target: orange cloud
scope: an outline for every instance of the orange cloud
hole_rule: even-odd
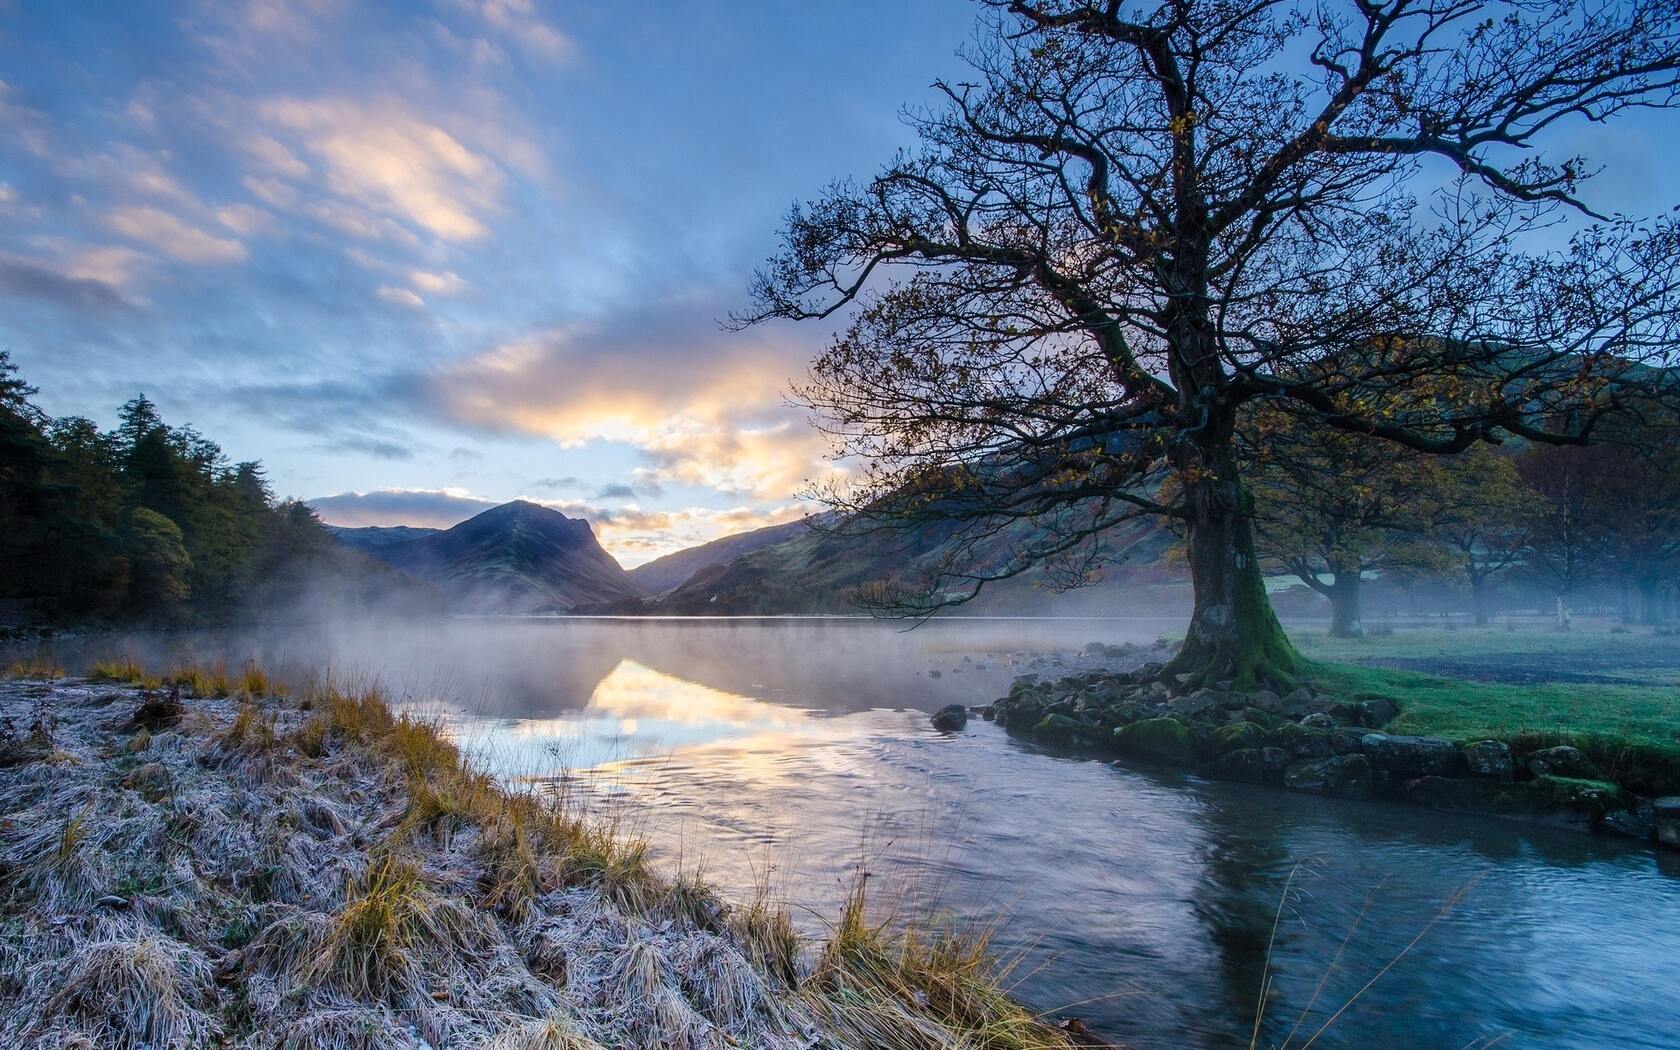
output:
[[[153,207],[123,207],[111,211],[106,218],[107,224],[115,231],[184,262],[203,264],[238,262],[246,257],[246,249],[239,240],[218,237],[189,224],[172,214]]]

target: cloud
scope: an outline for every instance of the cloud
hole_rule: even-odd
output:
[[[282,98],[261,105],[261,118],[295,137],[300,148],[326,168],[328,190],[361,206],[395,216],[449,242],[478,239],[489,232],[479,216],[495,208],[504,176],[495,161],[469,148],[443,128],[407,113],[401,106],[341,98],[314,99]]]
[[[77,312],[92,312],[108,310],[125,306],[127,302],[110,282],[90,277],[64,273],[36,261],[16,256],[0,255],[0,295],[31,301],[44,301]]]
[[[573,448],[594,441],[624,442],[640,449],[646,461],[639,483],[691,485],[761,501],[781,501],[834,468],[824,462],[826,443],[783,403],[790,377],[803,371],[812,348],[797,342],[776,340],[762,332],[726,333],[691,300],[636,311],[637,315],[543,331],[509,342],[428,375],[426,382],[437,411],[459,424],[487,430],[540,435]]]
[[[282,143],[266,134],[254,133],[246,137],[241,144],[248,154],[266,171],[289,178],[300,179],[310,175],[310,168]]]
[[[457,6],[482,20],[530,53],[552,61],[570,61],[578,55],[578,48],[574,41],[542,20],[531,0],[456,0]]]
[[[275,216],[266,210],[245,204],[234,204],[219,208],[216,213],[218,220],[225,226],[241,236],[250,236],[272,232],[276,227]]]
[[[328,453],[340,453],[349,452],[365,454],[378,459],[401,461],[408,461],[414,458],[414,450],[409,446],[383,439],[364,436],[348,436],[334,441],[321,443],[311,446],[312,451]]]
[[[475,496],[462,489],[413,489],[390,488],[370,491],[350,491],[307,500],[325,522],[347,526],[390,525],[403,524],[426,527],[447,528],[496,505],[497,501]]]
[[[424,301],[411,290],[382,285],[377,292],[378,297],[385,302],[411,309],[421,310],[424,306]]]
[[[122,207],[111,211],[106,217],[107,224],[118,233],[158,250],[180,261],[198,264],[232,263],[244,260],[247,253],[243,244],[238,240],[218,237],[185,222],[172,214],[153,207]]]
[[[431,294],[454,294],[465,284],[455,272],[433,273],[416,270],[410,273],[411,283],[421,291]]]

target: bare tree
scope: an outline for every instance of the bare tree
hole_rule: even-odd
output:
[[[1441,454],[1515,434],[1536,442],[1577,443],[1632,398],[1674,396],[1676,224],[1599,218],[1582,193],[1588,162],[1539,152],[1548,132],[1569,121],[1605,121],[1633,108],[1671,106],[1680,90],[1680,15],[1673,0],[1158,0],[1152,3],[991,0],[968,58],[973,82],[938,83],[943,105],[908,116],[922,142],[867,183],[840,182],[789,216],[784,249],[759,272],[753,309],[736,320],[848,318],[797,396],[860,467],[852,484],[826,493],[836,507],[885,528],[942,520],[985,535],[1025,517],[1040,529],[1005,559],[950,563],[937,582],[892,596],[901,612],[930,613],[1037,562],[1101,558],[1103,531],[1139,513],[1170,514],[1184,523],[1195,602],[1188,638],[1169,671],[1190,681],[1288,682],[1298,663],[1266,599],[1233,435],[1244,404],[1268,398],[1329,428]],[[1567,247],[1541,251],[1526,234],[1565,218],[1578,228]]]

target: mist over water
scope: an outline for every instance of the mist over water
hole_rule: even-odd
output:
[[[1517,824],[1228,785],[1054,754],[976,719],[959,735],[933,731],[926,714],[948,703],[981,704],[1001,694],[1018,672],[1063,673],[1052,658],[1092,640],[1146,642],[1182,630],[1182,621],[950,619],[914,629],[862,620],[488,619],[264,629],[61,643],[59,656],[73,666],[125,647],[158,669],[176,658],[254,660],[295,683],[321,673],[380,678],[396,695],[448,718],[465,750],[510,779],[549,778],[652,840],[663,860],[695,869],[736,899],[767,877],[809,932],[819,932],[862,865],[878,902],[1002,921],[999,947],[1020,955],[1017,992],[1036,1007],[1068,1010],[1131,1047],[1246,1047],[1269,956],[1273,986],[1259,1044],[1280,1045],[1306,1010],[1291,1045],[1299,1046],[1385,965],[1400,958],[1314,1045],[1460,1047],[1502,1036],[1521,1047],[1673,1047],[1680,1022],[1680,884],[1671,858],[1607,839]]]

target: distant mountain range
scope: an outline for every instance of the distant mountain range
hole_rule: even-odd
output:
[[[446,530],[399,527],[334,528],[339,541],[433,585],[456,613],[571,613],[587,608],[639,603],[649,595],[599,544],[588,522],[570,518],[552,509],[522,500],[495,507]]]
[[[589,523],[527,501],[515,501],[482,513],[447,530],[403,526],[355,528],[329,526],[341,543],[432,585],[454,611],[474,613],[643,613],[691,615],[837,613],[858,612],[857,595],[867,584],[888,579],[913,579],[938,562],[955,536],[951,529],[932,526],[890,536],[837,529],[838,518],[824,515],[729,536],[671,554],[626,572],[597,542]],[[1156,522],[1140,521],[1113,531],[1105,540],[1113,549],[1127,551],[1129,562],[1110,582],[1166,582],[1160,560],[1172,539]],[[1042,575],[1030,574],[988,588],[971,612],[1045,611],[1052,597]],[[1054,598],[1055,611],[1068,615],[1112,611],[1117,588],[1101,586]],[[1000,531],[978,555],[980,561],[1001,560],[1031,525],[1023,522]]]

